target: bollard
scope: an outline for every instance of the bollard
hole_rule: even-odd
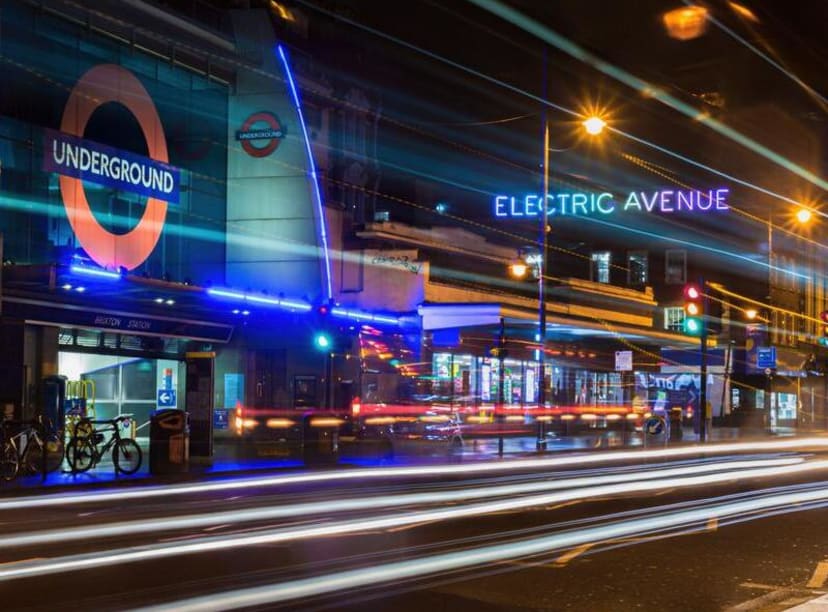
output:
[[[498,441],[498,456],[502,458],[503,457],[504,449],[504,440],[502,435],[500,435]]]

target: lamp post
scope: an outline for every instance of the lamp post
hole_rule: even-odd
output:
[[[768,309],[767,324],[767,336],[768,346],[774,346],[772,335],[778,335],[775,327],[778,317],[773,316],[774,309],[773,304],[774,265],[773,236],[773,213],[769,210],[767,224],[768,233],[767,237],[768,245],[768,278],[767,303]],[[773,408],[772,394],[773,384],[773,368],[765,368],[765,377],[764,409],[767,420],[766,433],[773,434],[772,412]],[[800,206],[793,215],[799,225],[803,226],[808,224],[813,218],[812,210],[805,206]]]
[[[535,254],[524,253],[523,262],[516,262],[509,267],[512,275],[519,278],[525,276],[528,269],[527,265],[532,265],[538,281],[538,333],[536,339],[539,343],[538,358],[539,369],[537,403],[539,411],[546,406],[546,370],[545,347],[547,325],[546,308],[545,280],[547,265],[549,179],[550,127],[548,117],[544,122],[543,149],[543,196],[539,219],[540,223],[538,245],[539,252]],[[597,136],[601,134],[607,123],[599,116],[589,116],[581,122],[583,128],[590,136]],[[536,449],[543,450],[546,444],[544,422],[538,419]]]

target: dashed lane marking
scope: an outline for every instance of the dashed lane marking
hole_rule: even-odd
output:
[[[813,574],[806,586],[808,588],[819,588],[823,587],[828,579],[828,561],[820,561],[817,565]]]

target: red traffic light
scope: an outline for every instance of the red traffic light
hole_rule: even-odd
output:
[[[701,294],[697,286],[691,284],[686,286],[684,290],[684,294],[685,298],[692,300],[697,300],[700,298]],[[825,313],[828,314],[828,312]]]
[[[819,316],[822,321],[828,323],[828,311],[822,311]]]

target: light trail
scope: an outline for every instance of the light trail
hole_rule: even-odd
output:
[[[537,459],[524,459],[460,465],[455,464],[325,471],[253,478],[238,480],[155,487],[121,489],[114,491],[59,495],[22,497],[0,501],[0,511],[139,499],[146,499],[224,491],[235,491],[265,487],[287,486],[297,484],[335,482],[371,479],[437,477],[565,467],[640,460],[686,457],[696,455],[719,455],[729,453],[779,451],[795,449],[828,447],[828,437],[822,438],[794,438],[782,440],[747,442],[646,450],[601,452],[579,455],[553,456]]]
[[[576,119],[584,119],[583,114],[548,100],[531,92],[501,80],[475,69],[366,25],[353,20],[304,0],[296,0],[299,4],[346,24],[412,51],[511,92],[559,111]],[[608,129],[614,133],[700,169],[794,205],[801,205],[796,199],[777,193],[769,189],[734,176],[631,133],[609,126]]]
[[[345,571],[270,585],[217,593],[165,603],[164,605],[139,608],[140,612],[155,612],[172,609],[178,612],[197,612],[272,604],[310,597],[316,597],[348,589],[375,587],[387,582],[409,580],[442,573],[456,571],[501,561],[569,549],[587,544],[644,534],[651,534],[702,523],[712,518],[745,520],[744,515],[779,509],[787,506],[789,511],[802,510],[790,506],[809,503],[808,509],[828,503],[828,488],[818,490],[774,495],[737,502],[730,502],[658,516],[620,522],[525,540],[434,555],[411,560],[386,563],[378,566]]]
[[[570,489],[633,481],[650,480],[713,472],[799,464],[805,461],[801,458],[733,461],[601,476],[591,476],[559,480],[468,488],[459,490],[377,496],[294,504],[274,507],[187,515],[164,519],[155,517],[145,520],[124,521],[92,526],[45,530],[0,538],[0,551],[18,547],[82,540],[87,541],[100,538],[185,529],[193,529],[225,524],[231,525],[248,522],[360,510],[397,507],[419,504],[431,504],[516,495],[548,490]]]
[[[469,2],[538,38],[570,56],[592,67],[596,70],[673,109],[753,152],[824,190],[828,190],[828,183],[819,176],[802,167],[758,142],[674,96],[623,69],[603,60],[537,21],[497,0],[468,0]]]
[[[514,499],[508,499],[449,508],[409,512],[401,514],[339,521],[316,525],[281,529],[243,536],[234,535],[202,538],[198,541],[178,542],[174,544],[150,545],[48,559],[7,563],[0,567],[0,581],[6,581],[88,569],[116,564],[140,562],[191,554],[216,552],[234,548],[280,543],[322,537],[334,537],[366,531],[381,530],[424,522],[444,521],[548,505],[573,500],[581,500],[623,494],[639,493],[661,489],[682,489],[743,479],[793,475],[828,469],[828,459],[789,466],[769,467],[682,478],[667,478],[649,482],[636,482],[606,485]],[[823,494],[828,497],[828,488]]]

